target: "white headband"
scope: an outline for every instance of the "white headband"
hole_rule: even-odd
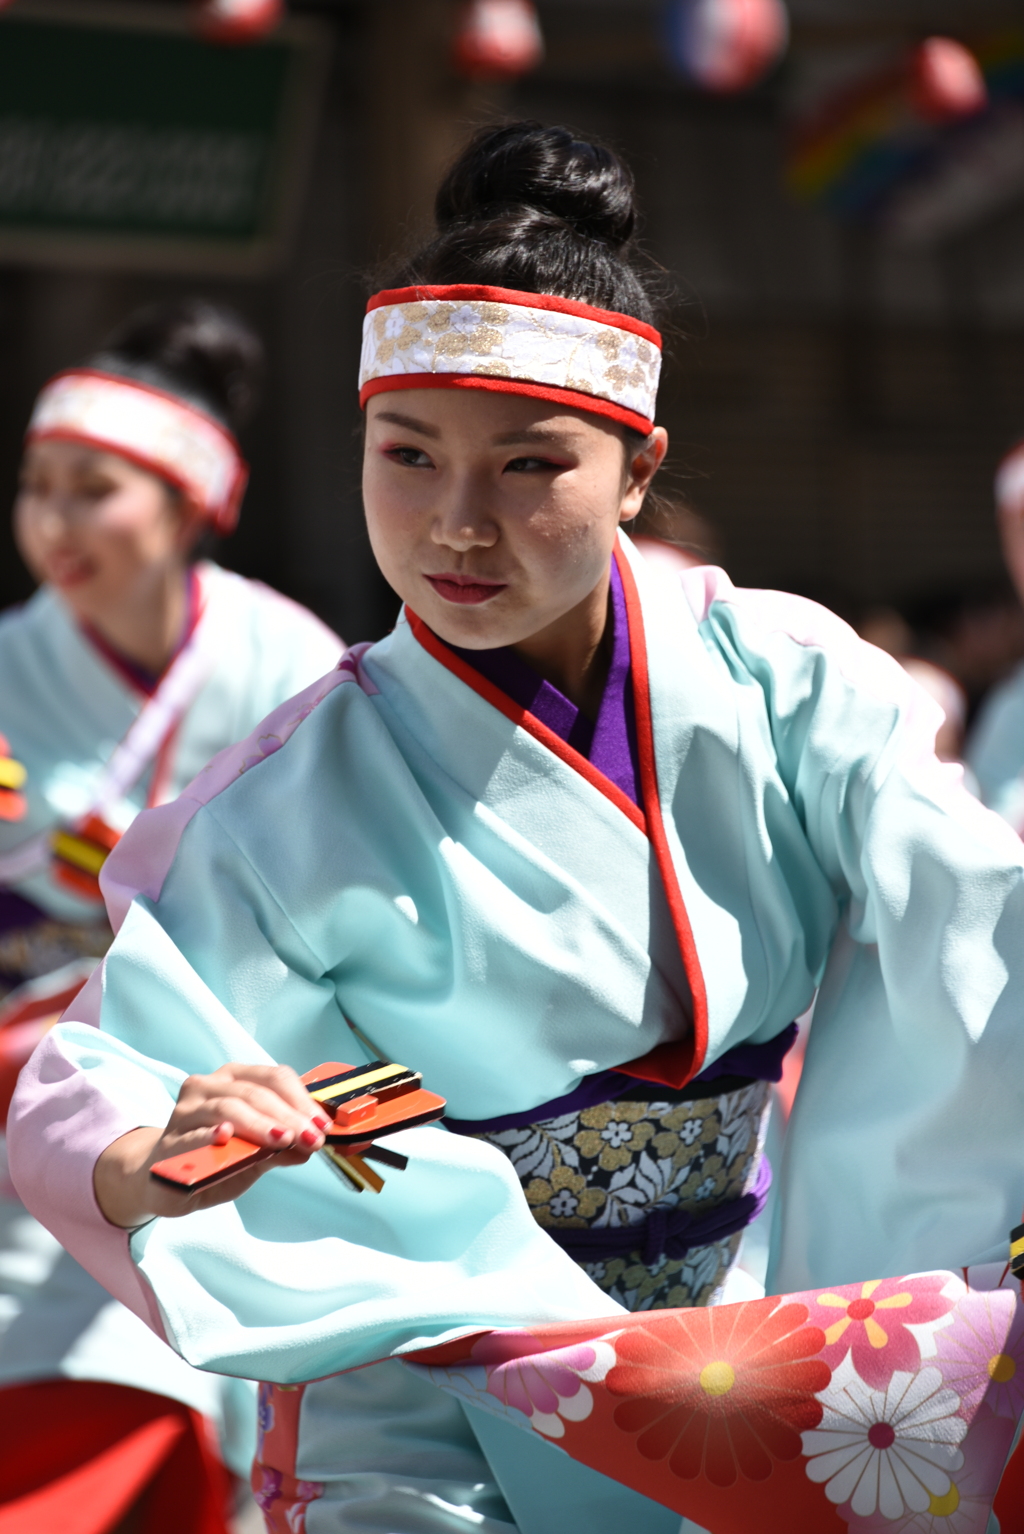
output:
[[[995,481],[995,498],[999,505],[1015,505],[1024,500],[1024,443],[1020,443],[1004,457],[998,468]]]
[[[470,285],[385,290],[370,299],[365,317],[359,382],[361,406],[374,394],[403,388],[473,387],[545,398],[612,418],[647,435],[653,427],[661,357],[661,336],[654,328],[630,316],[549,295]]]
[[[233,435],[211,416],[170,393],[121,376],[86,368],[61,372],[44,387],[37,400],[26,435],[27,443],[48,439],[74,441],[117,454],[162,477],[181,489],[221,535],[234,529],[249,472]]]

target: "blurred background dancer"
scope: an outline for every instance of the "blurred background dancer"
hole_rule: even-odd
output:
[[[96,879],[107,852],[141,808],[173,799],[217,751],[248,734],[268,712],[337,665],[342,642],[305,608],[200,556],[205,543],[234,529],[248,473],[234,434],[254,406],[263,363],[261,342],[234,313],[201,300],[180,300],[131,315],[86,365],[60,373],[42,389],[29,424],[14,518],[17,548],[40,586],[28,602],[0,617],[0,720],[7,780],[0,830],[0,984],[9,992],[0,1010],[3,1113],[24,1059],[105,950],[112,936]],[[229,1481],[224,1466],[246,1477],[253,1444],[254,1401],[248,1384],[194,1371],[95,1283],[22,1208],[5,1176],[0,1201],[0,1399],[6,1425],[0,1480],[0,1529],[15,1507],[23,1528],[97,1534],[134,1510],[140,1534],[214,1534],[227,1526]]]
[[[1024,835],[1024,665],[1019,666],[988,695],[972,733],[968,755],[983,800]],[[1007,569],[1018,595],[1024,602],[1024,442],[1020,442],[1006,455],[999,467],[995,483],[996,512],[1002,548]]]

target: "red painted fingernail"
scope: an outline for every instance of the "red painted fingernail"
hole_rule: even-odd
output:
[[[306,1129],[299,1134],[299,1139],[302,1144],[312,1147],[317,1145],[322,1136],[310,1129]]]
[[[316,1127],[322,1131],[326,1131],[329,1126],[330,1122],[327,1118],[321,1115],[314,1115],[311,1121]]]
[[[279,1141],[284,1138],[287,1132],[284,1128],[275,1126],[269,1130],[269,1136],[272,1140]]]

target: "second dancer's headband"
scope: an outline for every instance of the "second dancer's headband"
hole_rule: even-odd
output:
[[[117,454],[161,477],[182,491],[219,535],[230,533],[237,523],[240,504],[249,473],[233,434],[212,416],[178,396],[133,379],[95,369],[81,368],[59,373],[41,390],[26,433],[26,443],[44,440],[66,440]]]
[[[633,317],[550,295],[471,285],[448,285],[385,290],[370,299],[365,317],[359,383],[361,407],[375,393],[407,388],[475,388],[538,397],[611,418],[647,436],[653,428],[663,343],[658,330]]]

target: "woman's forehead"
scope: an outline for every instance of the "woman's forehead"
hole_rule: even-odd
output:
[[[48,438],[27,443],[24,454],[24,461],[27,466],[44,469],[71,477],[85,477],[101,473],[113,474],[120,478],[146,475],[146,471],[120,455],[110,451],[78,442]]]

